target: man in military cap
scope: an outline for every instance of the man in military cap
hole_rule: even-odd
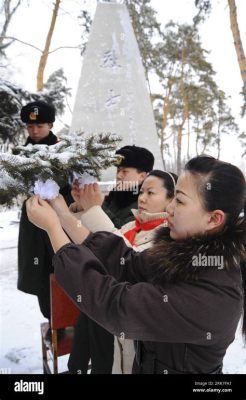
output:
[[[116,174],[116,186],[102,202],[101,205],[104,211],[114,223],[115,227],[120,228],[125,224],[135,218],[130,210],[138,208],[138,200],[139,190],[148,172],[153,169],[154,161],[154,156],[150,151],[144,148],[133,145],[131,146],[124,146],[115,152],[119,156],[119,160],[116,164],[117,169]],[[92,374],[112,374],[114,347],[114,338],[112,334],[107,331],[83,313],[81,313],[76,326],[73,346],[68,364],[69,371],[74,374],[78,373],[87,374],[89,360],[91,359]],[[74,184],[72,193],[76,202],[70,206],[71,211],[76,212],[81,210],[79,203],[79,184]]]
[[[18,247],[18,280],[17,285],[18,289],[26,293],[36,295],[38,298],[40,309],[44,317],[50,320],[50,285],[49,281],[50,275],[53,271],[52,261],[53,253],[49,238],[45,231],[36,227],[28,220],[26,210],[26,202],[24,202],[21,215],[19,232]],[[30,143],[34,145],[36,144],[49,146],[57,143],[58,139],[51,131],[55,117],[55,108],[51,105],[43,101],[37,101],[26,104],[21,110],[21,120],[25,123],[29,135],[26,141],[25,146]],[[69,184],[60,190],[68,205],[73,201],[70,193],[71,189]],[[50,339],[50,329],[47,333],[47,339]]]
[[[55,121],[55,108],[51,105],[43,101],[35,101],[28,104],[21,109],[21,119],[26,125],[29,136],[26,141],[25,145],[32,144],[41,144],[52,145],[58,142],[57,137],[53,134],[51,130],[53,126],[53,122]]]
[[[137,201],[140,187],[148,172],[149,172],[153,169],[154,161],[154,156],[150,151],[144,148],[133,145],[131,146],[125,146],[116,151],[116,155],[120,156],[120,160],[116,165],[117,169],[116,176],[116,186],[105,199],[102,205],[102,207],[117,228],[121,228],[125,224],[133,219],[133,215],[131,211],[132,208],[138,208]]]

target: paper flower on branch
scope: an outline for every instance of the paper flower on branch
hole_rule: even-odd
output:
[[[77,135],[64,135],[60,137],[60,142],[52,146],[42,145],[38,145],[19,146],[15,149],[14,154],[4,153],[0,153],[0,204],[11,204],[11,201],[19,195],[29,195],[33,193],[35,182],[40,181],[44,182],[50,179],[57,183],[60,187],[64,187],[68,182],[72,174],[76,173],[83,176],[85,172],[96,179],[100,179],[100,171],[106,169],[115,163],[118,157],[114,154],[120,140],[118,136],[111,134],[100,134],[87,137],[79,134]]]
[[[59,189],[60,189],[58,185],[54,180],[48,179],[48,180],[44,182],[40,180],[36,181],[34,185],[34,194],[38,195],[43,199],[50,200],[56,198],[59,194]]]
[[[85,172],[81,175],[80,175],[75,172],[74,171],[73,176],[74,180],[78,180],[80,188],[83,188],[84,186],[84,185],[93,183],[97,182],[97,179],[86,172]]]

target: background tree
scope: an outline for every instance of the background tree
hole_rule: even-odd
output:
[[[3,19],[2,27],[0,33],[0,53],[4,54],[4,51],[13,41],[14,40],[6,41],[5,35],[6,36],[9,25],[14,14],[20,5],[22,1],[22,0],[15,1],[11,0],[1,0],[0,5],[0,15],[2,15]]]
[[[230,22],[230,26],[233,38],[233,41],[236,53],[241,76],[242,77],[243,85],[242,91],[243,99],[242,115],[245,115],[246,107],[246,59],[241,37],[237,16],[237,9],[235,0],[226,0],[229,8]],[[199,11],[198,12],[194,19],[194,22],[197,23],[204,21],[205,17],[209,15],[212,9],[212,4],[211,0],[195,0],[195,4]]]
[[[214,137],[214,141],[212,141],[211,146],[215,145],[217,148],[217,158],[220,158],[221,149],[221,145],[222,139],[224,134],[230,135],[239,133],[239,129],[232,114],[230,109],[227,104],[227,99],[225,94],[222,90],[218,90],[218,92],[214,103],[215,119],[213,128],[215,132]]]
[[[146,75],[146,78],[150,88],[149,76],[150,72],[155,70],[155,66],[157,62],[158,54],[155,50],[155,45],[154,47],[153,42],[158,40],[162,35],[161,28],[161,24],[157,20],[157,13],[151,5],[151,0],[125,0],[130,16],[133,28],[138,44],[142,60]]]
[[[242,132],[239,136],[240,141],[243,149],[242,157],[246,156],[246,132]]]
[[[228,0],[228,2],[230,13],[230,19],[231,29],[234,41],[234,44],[237,56],[239,66],[242,79],[243,83],[242,93],[244,102],[242,109],[242,115],[245,115],[246,105],[246,59],[244,49],[242,43],[237,17],[237,11],[236,4],[235,0]]]
[[[156,51],[159,55],[155,70],[160,82],[164,95],[156,94],[152,96],[157,124],[165,166],[167,157],[170,153],[169,149],[172,147],[172,155],[176,161],[176,169],[179,174],[183,162],[193,153],[201,153],[216,145],[218,154],[220,154],[221,142],[221,134],[227,132],[237,132],[237,127],[229,109],[226,105],[226,96],[219,89],[215,81],[215,74],[211,64],[206,59],[206,52],[202,47],[199,36],[197,26],[185,24],[181,25],[171,22],[164,27],[163,41],[156,46]],[[191,146],[195,141],[195,146]]]
[[[53,104],[56,109],[57,115],[62,115],[65,111],[67,95],[69,97],[71,93],[71,89],[67,87],[67,80],[65,76],[62,67],[56,71],[52,73],[45,84],[42,92],[32,93],[31,96],[34,100],[42,100],[47,102]]]
[[[188,136],[188,148],[190,137],[190,122],[193,111],[191,107],[195,103],[191,101],[193,93],[197,91],[198,87],[204,84],[205,76],[213,75],[214,73],[210,64],[206,62],[204,55],[204,51],[201,46],[196,28],[186,25],[179,25],[171,22],[165,26],[163,37],[163,41],[156,46],[156,52],[160,54],[159,63],[155,69],[162,87],[165,94],[163,98],[162,127],[160,131],[161,148],[164,149],[164,144],[170,135],[170,133],[176,135],[177,148],[175,149],[177,161],[177,173],[181,168],[181,159],[184,128],[186,128]]]
[[[42,91],[44,86],[44,72],[46,65],[49,53],[50,46],[54,30],[57,17],[60,4],[61,0],[55,0],[55,3],[52,15],[51,23],[49,29],[46,39],[45,46],[40,59],[37,74],[37,91]]]
[[[30,97],[29,93],[23,89],[16,85],[0,78],[0,105],[1,103],[0,112],[0,143],[2,150],[7,151],[11,143],[15,145],[20,143],[24,141],[24,126],[20,119],[20,110],[22,106]]]

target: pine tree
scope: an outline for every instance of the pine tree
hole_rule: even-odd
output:
[[[177,161],[177,173],[181,170],[183,159],[190,156],[192,139],[195,139],[196,145],[195,151],[199,153],[203,152],[215,144],[220,147],[220,141],[215,127],[218,126],[218,120],[225,125],[225,119],[221,121],[219,109],[216,105],[219,97],[219,89],[214,79],[215,74],[211,65],[206,59],[206,52],[202,47],[196,26],[185,24],[181,25],[171,22],[166,25],[163,37],[163,42],[156,45],[156,50],[161,54],[160,63],[156,68],[156,72],[163,89],[163,96],[157,95],[152,96],[158,121],[158,130],[161,142],[161,147],[164,152],[168,149],[168,139],[173,135],[177,136],[172,140],[175,146],[172,150],[172,155]],[[184,138],[187,146],[186,156],[183,147]],[[233,120],[228,108],[228,119]],[[236,130],[236,124],[231,124],[231,129]],[[225,109],[225,96],[222,102]],[[220,125],[220,134],[222,134],[222,125]],[[166,158],[167,153],[164,153]]]
[[[240,142],[242,146],[243,151],[242,156],[243,157],[245,157],[246,155],[246,132],[242,132],[239,136]]]
[[[155,51],[155,47],[153,44],[153,40],[162,37],[161,26],[157,19],[157,12],[152,8],[150,0],[126,0],[126,5],[127,5],[131,20],[134,31],[138,44],[142,59],[143,64],[146,72],[147,79],[149,72],[155,68],[156,59],[158,55]]]
[[[225,93],[221,90],[219,90],[217,96],[215,103],[215,109],[216,117],[214,126],[215,132],[215,140],[211,144],[213,147],[213,143],[217,148],[217,158],[220,158],[221,147],[222,135],[227,134],[228,135],[234,133],[238,134],[239,130],[234,118],[231,113],[231,110],[226,103],[227,99]]]
[[[24,141],[24,126],[20,119],[20,110],[24,103],[30,100],[30,94],[26,91],[18,86],[10,82],[0,78],[0,105],[1,103],[0,112],[0,144],[5,144],[7,147],[10,143],[17,144],[21,142],[19,141]]]
[[[246,58],[242,41],[238,22],[236,2],[235,0],[227,0],[228,8],[229,8],[230,26],[233,38],[233,41],[237,57],[238,63],[243,84],[242,91],[243,101],[242,112],[242,116],[246,115],[245,114],[246,108]],[[195,4],[198,9],[198,14],[194,18],[194,23],[197,24],[204,21],[207,16],[211,13],[212,9],[212,0],[195,0]]]
[[[52,73],[44,85],[42,92],[31,93],[31,96],[34,101],[39,100],[43,100],[49,104],[53,104],[55,108],[58,115],[62,115],[65,110],[66,104],[66,100],[67,96],[70,96],[71,90],[70,88],[67,88],[67,80],[65,76],[62,67]]]
[[[11,204],[11,201],[19,195],[30,195],[32,187],[37,180],[45,181],[48,179],[52,179],[62,187],[68,182],[69,178],[73,172],[81,174],[85,172],[99,179],[100,177],[100,171],[109,167],[116,161],[114,151],[119,141],[119,137],[115,135],[105,134],[94,135],[84,138],[82,134],[79,135],[62,136],[61,141],[52,146],[42,145],[38,145],[18,146],[15,150],[14,154],[4,153],[0,153],[0,204]]]

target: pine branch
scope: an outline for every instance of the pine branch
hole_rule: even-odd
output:
[[[51,178],[61,187],[67,184],[72,173],[75,172],[82,174],[86,172],[100,180],[100,171],[109,167],[116,161],[117,157],[114,153],[120,139],[115,135],[101,133],[97,135],[93,135],[87,138],[83,137],[83,134],[75,135],[64,135],[60,137],[61,141],[52,146],[42,145],[38,145],[19,146],[15,148],[15,154],[4,153],[0,153],[0,171],[1,175],[0,184],[0,204],[8,204],[12,199],[18,195],[24,195],[29,196],[32,192],[32,188],[35,182],[39,179],[44,181]]]

